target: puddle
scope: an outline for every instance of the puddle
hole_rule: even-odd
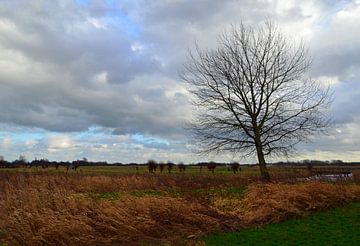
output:
[[[347,180],[351,180],[353,179],[353,175],[354,174],[350,173],[345,175],[343,174],[334,174],[320,175],[316,175],[305,178],[298,179],[301,180],[327,180],[332,181]]]

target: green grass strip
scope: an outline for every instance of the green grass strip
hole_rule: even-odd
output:
[[[267,225],[259,229],[247,229],[232,233],[225,233],[207,236],[202,240],[208,245],[294,245],[324,245],[328,246],[333,245],[360,245],[360,202],[357,202],[343,208],[339,208],[326,211],[313,213],[302,219],[290,220],[283,223]]]
[[[119,192],[89,192],[88,195],[92,198],[96,200],[115,200],[119,198],[120,198],[123,193]]]
[[[164,192],[152,190],[134,190],[136,191],[126,192],[91,192],[87,193],[90,197],[96,200],[116,200],[125,195],[129,195],[137,197],[150,196],[162,196]]]

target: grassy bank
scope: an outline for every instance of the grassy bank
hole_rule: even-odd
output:
[[[313,213],[302,219],[291,220],[278,224],[271,224],[259,229],[245,229],[238,232],[230,233],[225,233],[209,236],[203,239],[206,245],[281,245],[356,245],[360,242],[360,201],[342,208],[331,209],[328,211]]]

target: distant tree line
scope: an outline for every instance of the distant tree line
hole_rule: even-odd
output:
[[[80,160],[70,161],[50,161],[47,159],[37,159],[30,161],[26,160],[25,156],[20,155],[19,158],[13,161],[8,161],[3,158],[5,157],[0,156],[0,168],[15,168],[24,167],[29,168],[33,167],[40,168],[47,168],[52,167],[57,169],[60,167],[65,167],[69,169],[77,170],[78,167],[83,166],[132,166],[137,169],[140,167],[147,167],[149,172],[154,174],[157,170],[161,173],[165,172],[170,173],[176,169],[183,174],[188,167],[197,167],[201,173],[203,169],[208,169],[208,171],[213,173],[217,167],[225,167],[234,173],[241,171],[241,167],[252,167],[259,166],[256,164],[240,164],[237,162],[228,163],[212,162],[214,161],[206,162],[191,163],[185,164],[181,162],[177,164],[169,161],[167,162],[157,162],[154,160],[150,160],[145,163],[126,163],[126,164],[118,162],[114,163],[109,163],[105,161],[89,161],[86,157]],[[269,165],[280,166],[303,166],[308,167],[312,166],[335,165],[360,165],[360,162],[344,162],[340,160],[320,161],[322,160],[302,160],[300,161],[293,161],[269,163]]]
[[[153,160],[149,160],[146,164],[150,173],[155,173],[158,167],[160,173],[163,173],[166,167],[168,173],[170,174],[173,169],[173,167],[177,166],[179,173],[184,173],[187,167],[191,167],[190,166],[199,168],[200,172],[202,171],[203,167],[206,167],[210,172],[214,173],[214,171],[217,166],[228,167],[228,169],[233,171],[235,173],[234,174],[241,170],[240,165],[239,163],[235,162],[229,164],[227,163],[206,162],[200,162],[196,164],[187,164],[187,165],[183,163],[175,164],[171,162],[163,163],[164,162],[157,163],[157,162]]]
[[[28,168],[34,167],[39,168],[46,168],[53,167],[57,169],[62,166],[62,167],[66,167],[68,169],[72,169],[76,170],[80,166],[103,165],[108,163],[104,162],[89,162],[85,157],[81,160],[71,161],[50,161],[47,159],[39,159],[35,158],[35,160],[29,161],[26,160],[25,156],[21,155],[20,154],[19,158],[11,162],[10,161],[6,161],[1,155],[0,158],[0,168],[21,168],[19,167]]]

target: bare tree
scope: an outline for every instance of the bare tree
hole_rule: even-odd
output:
[[[147,164],[149,172],[149,173],[153,173],[156,172],[157,167],[158,165],[156,161],[152,160],[148,160]]]
[[[171,174],[171,171],[173,167],[175,164],[171,162],[168,162],[167,165],[168,173]]]
[[[197,46],[196,52],[190,54],[182,76],[193,96],[193,103],[196,107],[196,115],[190,124],[201,151],[206,152],[218,152],[227,151],[238,153],[243,156],[257,155],[262,178],[266,180],[270,179],[266,164],[265,157],[272,155],[288,155],[297,143],[308,139],[309,135],[320,131],[329,124],[325,112],[330,102],[328,89],[324,89],[319,83],[306,77],[306,72],[310,65],[307,50],[302,43],[296,45],[287,41],[284,35],[270,22],[255,28],[248,27],[244,25],[234,26],[232,30],[220,35],[217,49],[202,50]]]

